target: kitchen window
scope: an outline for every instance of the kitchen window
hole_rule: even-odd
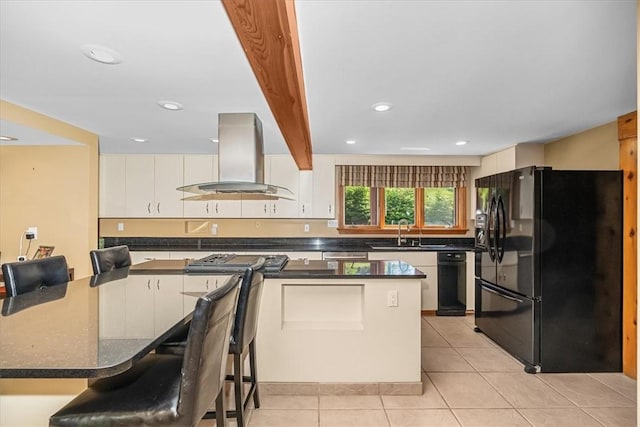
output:
[[[420,232],[438,234],[459,234],[466,233],[466,168],[457,166],[338,166],[338,176],[340,208],[340,223],[339,232],[343,234],[354,233],[396,233],[398,221],[404,219],[408,221],[413,232]]]

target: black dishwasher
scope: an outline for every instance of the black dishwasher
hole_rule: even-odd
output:
[[[435,315],[444,316],[464,316],[466,311],[466,254],[463,252],[438,252],[438,307]]]

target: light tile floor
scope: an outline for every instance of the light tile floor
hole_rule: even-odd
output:
[[[351,395],[347,396],[319,395],[279,395],[261,394],[261,408],[250,415],[249,427],[448,427],[513,427],[519,426],[582,427],[594,426],[625,427],[636,426],[636,382],[619,373],[571,374],[525,374],[521,363],[514,359],[485,336],[473,331],[473,316],[459,317],[425,316],[422,321],[422,361],[424,389],[422,396]],[[207,420],[200,422],[199,427],[215,427],[215,422]],[[235,427],[236,423],[230,420],[229,425]]]

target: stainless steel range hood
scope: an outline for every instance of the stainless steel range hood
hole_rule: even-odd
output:
[[[203,200],[224,198],[229,195],[238,194],[253,199],[284,199],[295,200],[294,194],[286,188],[264,183],[264,165],[262,124],[255,113],[220,113],[218,117],[218,137],[219,141],[218,158],[218,182],[192,184],[177,188],[177,190],[197,194],[197,196],[188,197],[183,200]]]

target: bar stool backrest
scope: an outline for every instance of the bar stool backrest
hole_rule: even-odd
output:
[[[95,250],[90,251],[90,256],[94,275],[129,266],[131,266],[132,262],[128,247],[125,245]]]
[[[15,296],[43,288],[57,285],[69,282],[69,273],[66,258],[61,255],[44,258],[3,264],[2,269],[7,295],[9,297]]]

